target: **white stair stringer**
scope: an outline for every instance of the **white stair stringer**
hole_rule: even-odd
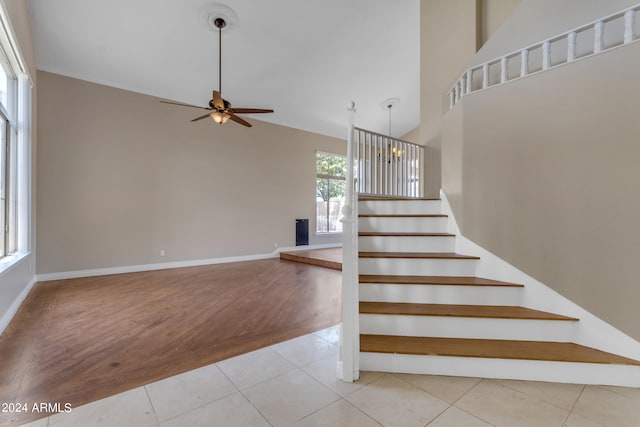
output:
[[[514,319],[492,318],[482,318],[439,316],[420,316],[377,314],[360,314],[360,334],[456,338],[492,339],[555,342],[569,342],[573,334],[573,330],[579,322],[562,320]]]
[[[360,352],[360,371],[369,371],[472,377],[553,382],[581,384],[595,384],[634,387],[640,387],[640,366],[609,364],[506,359],[469,357],[433,356],[406,354],[400,354]]]
[[[360,251],[367,252],[380,252],[384,251],[397,252],[454,252],[455,246],[455,237],[451,235],[437,236],[438,235],[426,236],[402,236],[395,235],[391,236],[360,236],[358,243]]]
[[[579,318],[580,322],[576,325],[571,342],[640,361],[640,342],[634,339],[553,290],[480,246],[462,236],[444,191],[441,191],[441,195],[443,211],[450,218],[448,232],[456,235],[456,251],[475,255],[481,257],[476,266],[476,274],[496,280],[522,284],[524,287],[521,294],[520,305],[536,310],[559,313],[572,317]],[[640,382],[635,386],[640,387]]]

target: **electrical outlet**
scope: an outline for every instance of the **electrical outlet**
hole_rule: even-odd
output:
[[[274,248],[277,249],[278,247],[278,243],[276,243],[278,242],[274,243]]]
[[[160,251],[160,256],[163,257],[165,256],[165,250],[163,249],[161,250]]]

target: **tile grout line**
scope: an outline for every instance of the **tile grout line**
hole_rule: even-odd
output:
[[[571,415],[578,401],[582,395],[585,389],[586,389],[586,385],[583,385],[582,389],[581,390],[573,404],[565,418],[562,423],[561,427],[565,425],[568,419]]]
[[[243,393],[242,389],[235,384],[220,367],[216,365],[218,369],[222,374],[230,383],[234,385],[238,391],[239,394],[247,401],[269,426],[274,427],[271,423],[261,411],[257,408],[255,406],[251,400]],[[280,376],[284,374],[281,374],[277,376]],[[263,382],[265,381],[258,383],[259,384]],[[264,348],[268,348],[270,347],[266,347]]]
[[[143,386],[146,395],[150,404],[156,420],[157,425],[160,427],[161,424],[158,417],[155,407],[147,389],[146,385]]]
[[[477,418],[490,425],[496,427],[495,424],[494,424],[475,414],[469,412],[464,409],[457,406],[455,404],[479,385],[482,381],[487,380],[486,378],[480,378],[480,380],[458,398],[452,404],[455,408],[460,410],[465,413],[476,418]]]
[[[537,400],[551,405],[557,408],[562,410],[566,410],[566,408],[561,407],[550,401],[544,400],[540,398],[520,390],[507,384],[502,384],[504,383],[499,382],[500,385],[509,389],[526,395],[529,397]],[[514,380],[516,381],[535,382],[535,381],[518,380]],[[501,381],[501,379],[493,379],[497,381],[495,382]],[[580,392],[579,395],[581,394],[584,387],[583,388]],[[562,384],[564,383],[560,383],[558,384]],[[574,404],[575,406],[575,401]]]

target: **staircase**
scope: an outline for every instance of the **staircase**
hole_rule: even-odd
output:
[[[454,252],[456,235],[448,233],[448,217],[442,213],[441,200],[380,197],[359,195],[358,203],[360,370],[500,378],[562,382],[640,386],[640,362],[572,342],[576,326],[581,319],[519,306],[524,285],[474,277],[479,257]]]

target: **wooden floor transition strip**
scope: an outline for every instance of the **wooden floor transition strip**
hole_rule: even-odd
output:
[[[307,250],[300,251],[282,252],[280,254],[280,259],[328,268],[336,270],[342,270],[342,248],[333,248],[329,249]]]
[[[640,361],[635,360],[572,343],[528,341],[471,339],[415,337],[379,335],[360,335],[360,352],[388,353],[439,356],[489,358],[527,360],[591,363],[602,364],[616,364],[640,366]]]
[[[444,252],[442,253],[434,252],[366,252],[359,252],[359,258],[400,258],[423,259],[461,259],[476,260],[481,258],[475,256],[463,255],[451,252]]]
[[[379,284],[434,285],[457,286],[486,286],[509,287],[517,287],[521,288],[525,285],[492,280],[483,278],[466,276],[439,276],[385,275],[359,275],[359,284]]]
[[[516,306],[465,305],[436,304],[397,303],[377,302],[359,302],[359,310],[361,314],[405,315],[420,316],[433,316],[479,318],[521,319],[536,320],[545,320],[578,321],[579,319],[542,311]]]

